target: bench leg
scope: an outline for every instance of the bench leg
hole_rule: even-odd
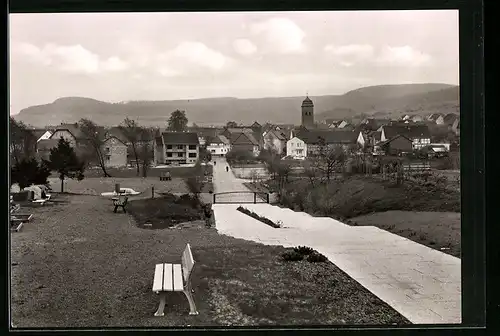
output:
[[[189,303],[190,309],[190,315],[198,315],[198,311],[196,309],[195,303],[192,294],[192,290],[189,285],[188,289],[187,287],[183,292],[185,295]]]
[[[126,211],[125,206],[122,206],[123,212],[126,213]]]
[[[118,206],[115,206],[114,209],[114,213],[116,213],[118,208]]]
[[[164,309],[166,302],[166,292],[161,292],[159,293],[160,297],[160,301],[159,306],[157,310],[154,315],[155,316],[164,316]]]

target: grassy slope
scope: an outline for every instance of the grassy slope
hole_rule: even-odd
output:
[[[35,218],[20,233],[12,235],[12,320],[17,327],[106,327],[113,326],[130,327],[255,325],[332,324],[351,324],[366,323],[375,324],[408,323],[403,317],[332,264],[288,263],[280,261],[278,257],[285,249],[281,247],[270,247],[217,234],[213,229],[185,228],[178,230],[146,230],[138,228],[127,214],[114,214],[108,203],[104,204],[100,198],[92,196],[57,195],[59,202],[34,209]],[[160,299],[151,290],[155,263],[178,262],[187,241],[191,244],[196,262],[193,275],[194,296],[200,315],[189,317],[187,300],[179,293],[169,295],[164,317],[158,318],[152,317]]]
[[[351,219],[356,225],[367,226],[375,226],[407,238],[411,240],[454,256],[460,258],[461,246],[461,217],[460,213],[450,212],[423,212],[401,211],[387,211],[356,217]]]

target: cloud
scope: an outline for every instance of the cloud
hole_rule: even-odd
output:
[[[257,50],[257,48],[250,40],[246,39],[238,39],[233,42],[233,47],[236,52],[241,55],[246,56],[254,54]]]
[[[415,67],[428,65],[432,63],[432,58],[430,55],[417,50],[409,46],[405,46],[397,47],[385,46],[382,50],[375,62],[381,65],[406,66]]]
[[[128,64],[117,57],[111,57],[106,60],[101,60],[99,56],[86,49],[79,44],[67,46],[50,43],[41,48],[28,43],[21,43],[13,47],[13,52],[25,56],[31,62],[45,66],[52,66],[62,71],[72,73],[97,73],[101,71],[120,71],[128,68]]]
[[[306,49],[303,43],[305,35],[304,31],[296,24],[292,20],[285,18],[272,18],[265,21],[255,23],[250,26],[250,31],[253,35],[264,38],[266,49],[271,52],[285,53],[291,53],[304,52]]]
[[[189,72],[195,68],[207,69],[213,71],[218,71],[222,69],[232,61],[230,59],[221,53],[208,47],[204,43],[187,41],[179,44],[173,49],[158,55],[157,59],[158,65],[158,72],[165,76],[175,76],[184,73]]]

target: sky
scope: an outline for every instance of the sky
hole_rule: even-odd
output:
[[[268,12],[180,13],[99,13],[13,14],[9,15],[10,95],[11,115],[29,106],[51,103],[58,98],[70,96],[87,97],[109,102],[137,100],[165,100],[228,97],[248,98],[254,97],[293,96],[341,94],[360,87],[385,84],[423,83],[443,83],[459,85],[459,60],[458,11],[431,11]]]

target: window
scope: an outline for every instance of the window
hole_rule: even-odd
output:
[[[301,149],[297,149],[296,152],[298,154],[303,154],[303,150]]]
[[[189,158],[196,158],[196,153],[189,153]]]
[[[172,153],[170,151],[168,154],[167,152],[167,157],[172,157]]]
[[[108,147],[105,148],[105,153],[110,153],[110,148]]]
[[[184,149],[184,146],[182,145],[177,145],[177,149]]]
[[[109,162],[111,158],[111,156],[110,155],[106,155],[105,157],[106,161],[108,161]]]
[[[189,145],[189,150],[196,150],[196,145]]]
[[[215,150],[213,149],[212,148],[211,153],[215,153]]]
[[[184,155],[184,153],[177,153],[178,158],[179,157],[183,157]]]
[[[172,145],[167,145],[167,149],[172,149]]]

